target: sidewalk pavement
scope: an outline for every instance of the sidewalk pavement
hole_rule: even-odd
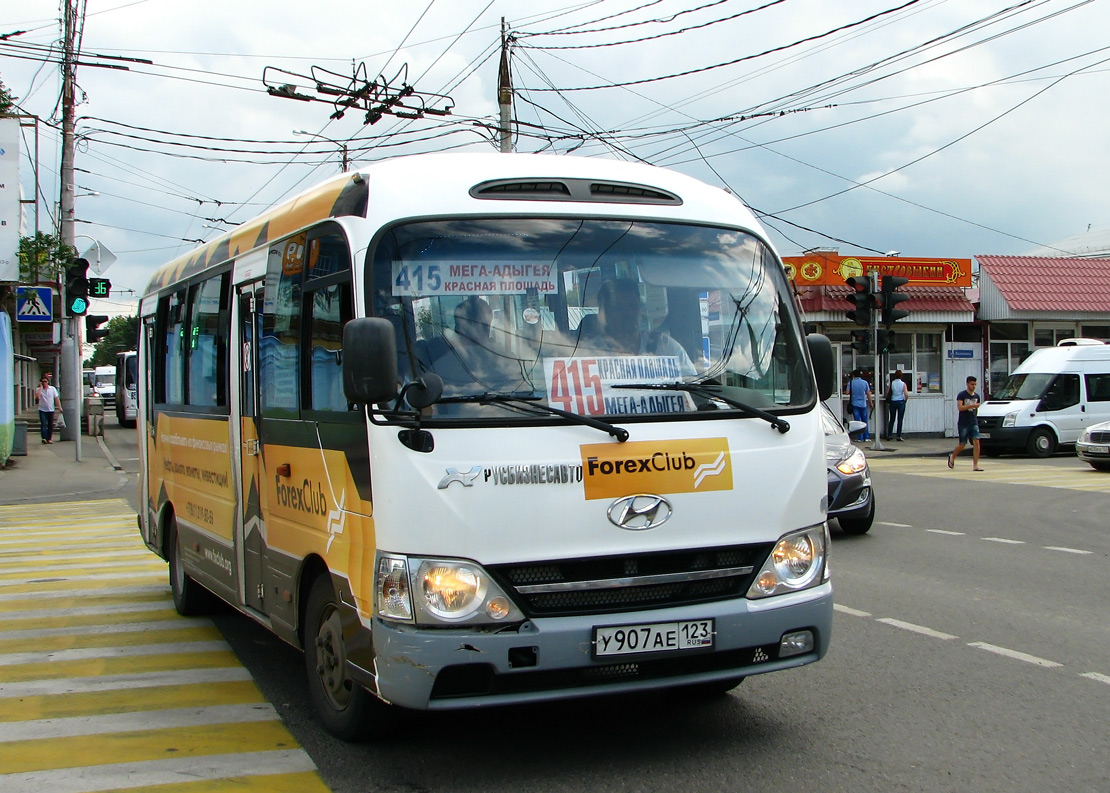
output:
[[[27,429],[27,456],[11,456],[8,464],[0,469],[0,505],[45,503],[135,496],[125,489],[129,486],[126,473],[100,437],[81,436],[81,462],[76,461],[76,443],[72,441],[60,441],[56,435],[53,444],[42,444],[36,425]]]

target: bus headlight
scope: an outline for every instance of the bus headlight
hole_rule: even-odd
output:
[[[747,594],[751,598],[760,598],[802,590],[818,585],[824,580],[823,573],[827,563],[827,551],[828,545],[827,524],[820,524],[785,536],[775,545]]]
[[[469,561],[452,559],[422,559],[384,554],[379,558],[377,595],[379,616],[388,619],[425,624],[491,624],[523,621],[524,616],[481,566]]]

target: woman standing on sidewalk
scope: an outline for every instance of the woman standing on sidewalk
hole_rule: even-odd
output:
[[[61,411],[62,407],[57,389],[50,385],[48,377],[42,376],[39,387],[35,389],[34,396],[38,403],[40,419],[40,431],[43,444],[51,444],[53,434],[55,411]]]

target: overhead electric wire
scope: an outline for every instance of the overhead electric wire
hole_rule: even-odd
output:
[[[590,44],[570,45],[525,45],[532,49],[544,50],[593,49],[639,43],[675,36],[727,22],[755,13],[780,4],[788,0],[770,0],[764,5],[728,16],[683,28],[634,39]],[[610,30],[622,29],[632,25],[620,26],[621,27],[589,31],[581,31],[581,33],[595,33]],[[560,35],[566,34],[531,34],[523,33],[518,35],[519,40],[529,36]]]
[[[783,45],[765,50],[761,52],[720,63],[679,72],[642,79],[589,86],[580,86],[557,89],[561,92],[573,92],[625,87],[646,84],[698,74],[756,59],[777,52],[783,51],[831,36],[839,32],[863,25],[878,18],[895,13],[923,1],[921,0],[908,0],[902,5],[879,12],[857,21]],[[549,89],[532,89],[540,91]]]

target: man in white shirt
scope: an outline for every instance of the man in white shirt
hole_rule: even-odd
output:
[[[44,375],[40,381],[40,385],[34,390],[34,396],[38,404],[40,419],[40,432],[43,444],[51,444],[53,432],[55,413],[62,410],[60,399],[57,389],[51,385],[48,377]]]

